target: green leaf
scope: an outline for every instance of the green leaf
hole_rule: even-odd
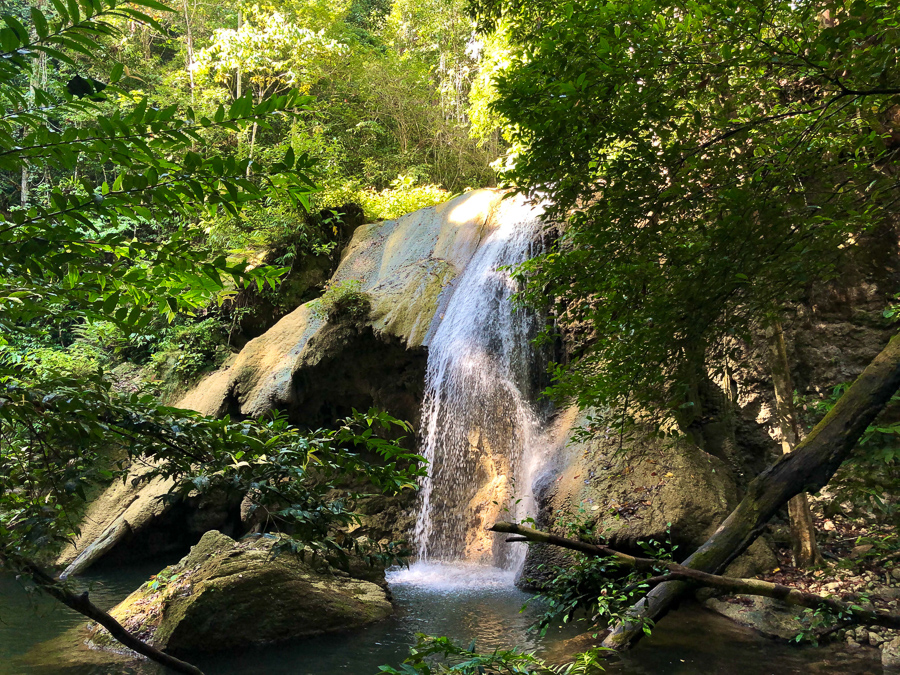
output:
[[[32,21],[35,27],[35,30],[39,38],[45,38],[49,33],[49,27],[46,18],[41,10],[34,6],[32,6],[30,12]]]
[[[77,0],[67,0],[68,13],[70,20],[73,24],[77,24],[81,22],[80,9]]]
[[[137,5],[164,12],[172,12],[176,11],[171,7],[163,3],[156,0],[130,0],[131,3]]]

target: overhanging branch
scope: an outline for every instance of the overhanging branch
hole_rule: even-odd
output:
[[[174,671],[188,675],[203,675],[202,671],[196,667],[164,652],[141,640],[124,628],[115,618],[92,603],[89,599],[88,593],[75,594],[51,576],[38,565],[28,560],[17,560],[15,567],[20,568],[40,589],[67,606],[104,627],[116,640],[129,649]]]

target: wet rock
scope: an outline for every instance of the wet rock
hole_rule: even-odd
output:
[[[885,643],[882,647],[882,665],[885,671],[895,673],[900,671],[900,637],[896,637],[889,642]]]
[[[738,595],[727,599],[712,598],[705,601],[704,605],[742,625],[750,627],[768,636],[790,640],[803,631],[805,627],[796,617],[798,613],[797,608],[777,600],[765,597]]]
[[[184,559],[161,572],[114,608],[110,613],[128,629],[158,648],[176,652],[209,651],[238,648],[356,628],[387,617],[393,610],[384,590],[376,584],[334,573],[324,565],[317,567],[293,554],[272,550],[278,539],[265,537],[239,542],[214,531],[206,534]],[[102,648],[116,648],[116,644],[104,629],[94,626],[87,637],[91,643]]]

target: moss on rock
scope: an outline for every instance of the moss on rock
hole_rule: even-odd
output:
[[[163,570],[113,609],[110,613],[130,631],[159,648],[174,652],[211,651],[271,643],[360,627],[389,616],[393,609],[384,590],[375,584],[330,571],[325,564],[317,567],[293,554],[275,551],[276,538],[264,537],[238,542],[213,530],[207,533],[185,558],[178,563]],[[100,648],[116,648],[117,644],[103,628],[95,626],[90,629],[89,641]]]

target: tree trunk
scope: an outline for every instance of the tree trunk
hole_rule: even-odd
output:
[[[20,204],[23,209],[27,208],[29,204],[29,171],[27,163],[23,162],[21,170]]]
[[[863,433],[900,387],[900,340],[896,336],[864,371],[828,414],[794,450],[771,465],[751,482],[743,499],[707,542],[683,562],[684,566],[715,574],[719,573],[757,538],[773,515],[793,497],[802,492],[816,491],[824,487],[852,450]],[[682,582],[668,582],[658,586],[631,608],[624,619],[616,625],[604,642],[604,646],[616,649],[627,649],[643,636],[643,627],[646,621],[657,621],[664,616],[688,587]]]
[[[782,447],[784,455],[790,453],[800,441],[800,431],[793,399],[793,385],[790,373],[782,325],[776,319],[767,332],[770,360],[770,370],[774,386],[777,417],[782,436]],[[816,542],[816,532],[809,506],[807,494],[801,493],[792,498],[788,503],[793,561],[795,567],[806,568],[824,564]]]
[[[246,171],[246,177],[250,178],[251,172],[253,155],[258,126],[256,121],[254,122],[252,127],[251,142],[250,140],[249,159],[252,160],[248,163]]]
[[[242,97],[242,84],[241,80],[242,76],[240,64],[236,69],[236,100]],[[242,10],[238,8],[237,23],[237,32],[240,33],[243,22]]]
[[[187,53],[186,64],[186,68],[189,78],[192,101],[194,103],[195,85],[193,72],[194,54],[194,48],[190,13],[189,10],[188,0],[183,0],[183,8],[186,31],[185,35],[186,39],[186,47]]]

